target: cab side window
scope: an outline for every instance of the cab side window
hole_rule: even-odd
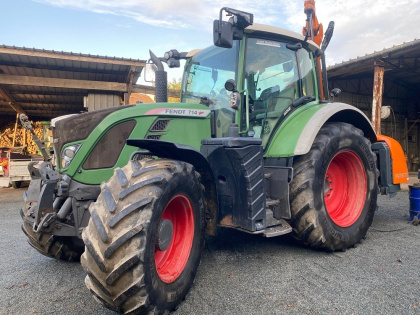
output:
[[[248,91],[253,108],[253,115],[254,119],[258,119],[259,115],[274,115],[279,116],[288,108],[297,97],[299,89],[299,77],[297,67],[297,62],[295,53],[287,48],[285,43],[277,41],[249,38],[247,44],[247,48],[245,58],[245,86]]]
[[[309,52],[304,49],[300,49],[297,53],[298,55],[299,65],[299,69],[301,74],[302,80],[302,92],[304,96],[309,95],[316,96],[314,78],[313,65],[313,61]]]

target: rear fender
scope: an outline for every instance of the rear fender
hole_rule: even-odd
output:
[[[293,114],[281,125],[266,151],[265,157],[288,157],[307,154],[310,150],[314,140],[319,131],[326,122],[343,122],[351,124],[360,129],[364,132],[364,136],[372,142],[376,142],[376,135],[372,126],[369,120],[364,113],[355,107],[344,103],[330,103],[326,104],[320,104],[309,106],[302,106],[302,110],[298,110]]]
[[[218,208],[217,193],[214,176],[211,168],[206,158],[198,151],[192,147],[171,142],[151,140],[141,139],[129,139],[126,143],[128,145],[137,147],[148,151],[153,155],[162,158],[167,158],[186,162],[192,165],[201,176],[201,181],[205,188],[204,196],[206,204],[206,220],[207,224],[206,229],[206,234],[212,235],[216,235],[217,228]]]

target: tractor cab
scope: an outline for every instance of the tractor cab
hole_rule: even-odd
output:
[[[232,48],[213,46],[200,51],[187,61],[182,84],[181,103],[200,103],[208,106],[214,113],[213,128],[214,132],[213,137],[228,137],[231,124],[238,124],[238,135],[261,138],[264,147],[268,144],[273,130],[277,129],[289,114],[302,105],[318,99],[318,94],[315,57],[314,52],[317,47],[311,43],[304,46],[295,44],[305,39],[300,35],[287,36],[292,32],[272,27],[268,28],[260,25],[252,25],[246,29],[241,40],[237,39],[232,41]],[[234,87],[228,88],[228,84],[233,81]],[[238,98],[232,98],[236,93],[240,94]]]

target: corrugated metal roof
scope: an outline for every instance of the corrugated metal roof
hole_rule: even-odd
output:
[[[50,77],[68,79],[78,79],[99,81],[122,82],[126,82],[131,67],[135,67],[136,76],[135,81],[139,78],[140,73],[145,63],[145,60],[131,59],[83,54],[79,54],[63,52],[59,52],[37,49],[30,49],[23,47],[19,47],[0,45],[0,61],[1,69],[6,73],[16,75],[23,75],[43,77]]]
[[[73,57],[78,59],[82,58],[86,61],[92,60],[97,60],[101,59],[111,61],[109,62],[113,64],[124,63],[130,65],[138,63],[137,65],[141,66],[144,62],[144,60],[128,58],[113,57],[87,54],[59,51],[41,49],[22,47],[4,45],[0,45],[0,51],[3,47],[5,49],[17,51],[22,55],[27,55],[31,52],[46,56],[53,58],[57,58],[60,59],[60,55],[62,56],[61,59],[64,57]],[[20,51],[24,51],[28,53],[21,53]],[[47,55],[51,54],[51,56]]]
[[[420,39],[415,39],[415,40],[378,51],[359,57],[333,65],[327,68],[329,78],[357,75],[365,73],[373,73],[374,66],[375,62],[383,65],[387,73],[402,78],[407,82],[412,84],[416,84],[420,83],[419,67],[420,65]]]
[[[103,94],[117,94],[121,96],[125,92],[120,88],[126,86],[129,82],[136,83],[145,64],[145,60],[102,56],[69,52],[58,52],[50,50],[0,45],[0,115],[16,115],[9,103],[11,99],[30,115],[44,119],[55,117],[62,114],[73,113],[83,110],[83,97],[90,93]],[[59,79],[61,84],[54,85]],[[115,85],[116,90],[112,90]]]

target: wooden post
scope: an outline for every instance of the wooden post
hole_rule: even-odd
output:
[[[383,65],[377,64],[375,61],[374,70],[373,95],[372,110],[372,124],[377,135],[381,133],[381,115],[382,101],[384,81],[384,69]]]
[[[128,79],[127,86],[127,93],[124,94],[124,105],[128,105],[130,102],[130,97],[132,92],[133,86],[133,82],[134,74],[136,67],[131,66]]]
[[[15,143],[17,128],[18,123],[19,119],[19,113],[17,113],[16,117],[16,121],[14,129],[14,132],[12,145],[13,149],[15,147]]]
[[[22,127],[23,137],[23,149],[26,153],[27,152],[26,137],[26,133],[27,131],[23,128]]]

